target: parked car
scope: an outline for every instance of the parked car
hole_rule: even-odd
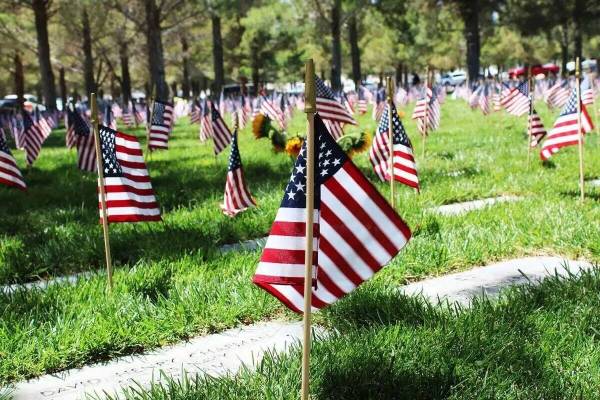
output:
[[[25,94],[24,97],[25,101],[24,102],[24,107],[27,111],[32,112],[36,107],[41,111],[45,111],[46,107],[42,104],[37,103],[37,97],[33,95],[29,94]],[[5,109],[16,109],[17,105],[17,95],[13,94],[9,94],[11,95],[6,95],[0,104],[0,108]]]
[[[558,74],[561,68],[556,65],[551,63],[550,64],[538,65],[531,65],[532,75],[536,76],[540,74],[547,76],[551,73]],[[509,78],[512,79],[518,78],[526,75],[528,71],[523,67],[516,67],[508,70]]]
[[[455,72],[446,73],[442,75],[440,82],[441,86],[457,86],[462,84],[466,81],[467,77],[465,71],[453,71]]]

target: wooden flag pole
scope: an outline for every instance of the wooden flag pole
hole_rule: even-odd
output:
[[[527,130],[527,168],[528,170],[530,165],[531,151],[531,139],[532,137],[531,132],[532,126],[533,104],[534,99],[533,94],[533,90],[532,81],[533,83],[532,74],[532,69],[529,65],[528,74],[529,100],[530,102],[529,113],[528,117]]]
[[[111,259],[108,221],[104,175],[98,123],[98,113],[96,97],[96,93],[91,93],[91,107],[92,129],[95,142],[96,162],[98,173],[98,178],[100,190],[100,198],[102,213],[102,221],[105,251],[107,273],[108,289],[109,293],[112,292],[113,286],[113,275]]]
[[[305,113],[307,114],[306,157],[306,233],[305,260],[304,299],[304,309],[303,322],[304,324],[303,341],[302,373],[301,400],[309,400],[310,359],[311,337],[311,315],[312,293],[312,286],[313,242],[314,204],[314,192],[315,188],[314,173],[315,168],[314,129],[314,119],[316,111],[316,91],[314,65],[313,60],[309,59],[306,63],[305,82]]]
[[[580,201],[584,202],[584,163],[583,156],[584,158],[583,145],[583,135],[581,121],[581,101],[580,78],[580,60],[578,56],[576,59],[576,70],[575,74],[576,78],[577,109],[578,142],[579,154],[579,161],[580,183]]]
[[[390,205],[394,208],[395,199],[394,190],[394,173],[393,158],[394,160],[393,151],[393,124],[392,117],[393,95],[392,78],[388,76],[386,81],[387,87],[388,117],[388,132],[389,148],[388,167],[388,171],[390,179]]]
[[[422,134],[423,138],[422,155],[423,160],[425,157],[425,151],[428,123],[428,109],[429,103],[427,94],[427,90],[429,87],[429,66],[427,66],[426,71],[425,94],[425,106],[423,124],[423,130]]]

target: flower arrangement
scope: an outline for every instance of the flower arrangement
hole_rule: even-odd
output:
[[[274,152],[284,152],[286,145],[286,138],[287,136],[285,132],[281,132],[276,129],[271,122],[271,119],[267,116],[259,112],[255,117],[252,122],[252,132],[256,139],[269,138],[271,141],[273,148]]]
[[[361,153],[365,151],[370,147],[371,143],[371,134],[366,131],[358,131],[360,132],[349,133],[343,136],[336,141],[340,146],[351,158],[356,154]]]
[[[297,157],[301,149],[304,142],[304,138],[299,136],[295,136],[287,140],[285,147],[285,151],[290,157],[295,158]]]

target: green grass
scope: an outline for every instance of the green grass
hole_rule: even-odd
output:
[[[260,253],[252,252],[223,256],[214,250],[217,245],[267,235],[291,169],[291,160],[284,154],[273,154],[267,141],[255,141],[248,129],[241,133],[240,146],[249,186],[260,206],[233,219],[223,216],[218,206],[222,198],[227,158],[225,153],[215,160],[210,146],[197,143],[197,126],[178,123],[168,151],[154,153],[148,163],[157,196],[163,212],[164,222],[151,224],[116,224],[111,226],[111,243],[116,269],[114,294],[106,295],[103,274],[70,285],[60,284],[47,289],[0,296],[0,384],[155,347],[193,336],[259,320],[277,318],[296,318],[275,300],[249,283]],[[448,100],[443,107],[442,128],[428,138],[426,159],[420,158],[422,143],[411,120],[405,122],[414,142],[423,194],[398,186],[397,209],[415,233],[410,243],[368,287],[376,292],[384,287],[510,257],[538,254],[555,254],[600,262],[600,230],[594,221],[600,220],[600,190],[588,188],[588,199],[581,205],[577,200],[578,165],[576,148],[561,151],[550,166],[541,166],[535,153],[527,170],[524,132],[525,120],[498,114],[486,118],[461,102]],[[34,168],[25,173],[30,190],[26,193],[0,187],[0,282],[9,283],[103,268],[103,243],[98,219],[94,176],[81,174],[75,167],[75,155],[65,149],[61,131],[50,138]],[[522,195],[524,200],[452,217],[439,216],[427,209],[438,205],[502,194]],[[600,176],[597,137],[592,135],[586,149],[586,170],[589,178]],[[355,156],[355,162],[374,180],[366,154]],[[304,130],[303,115],[298,112],[289,130],[294,133]],[[539,110],[547,127],[553,122],[553,115],[540,105]],[[360,125],[373,132],[374,124],[369,115],[361,117]],[[389,185],[378,183],[379,188],[387,197]],[[449,172],[464,171],[459,177],[448,177]],[[140,129],[134,132],[144,141]],[[327,313],[320,322],[327,324]],[[16,156],[22,165],[22,153]]]
[[[326,320],[337,331],[326,338],[317,339],[312,347],[311,369],[312,377],[311,390],[316,399],[596,399],[600,390],[600,273],[596,270],[564,281],[550,277],[540,286],[526,286],[506,292],[498,303],[482,298],[471,309],[463,310],[433,306],[421,299],[399,296],[393,287],[365,287],[326,313]],[[242,370],[238,375],[215,379],[203,377],[178,383],[172,381],[145,391],[135,387],[122,397],[129,400],[256,399],[298,399],[301,350],[297,347],[287,354],[268,354],[259,364],[256,371]]]

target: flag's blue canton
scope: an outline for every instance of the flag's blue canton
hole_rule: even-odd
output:
[[[315,209],[319,209],[320,199],[320,185],[339,170],[347,160],[347,156],[328,132],[320,117],[315,114],[315,159],[319,161],[315,167],[315,175],[317,183],[315,186]],[[291,177],[285,190],[284,198],[280,207],[297,208],[306,208],[306,141],[302,147],[295,164]]]
[[[1,151],[9,155],[12,155],[8,146],[4,138],[0,134],[0,151]]]
[[[69,123],[74,125],[74,132],[76,135],[83,136],[87,137],[90,133],[89,127],[82,117],[77,111],[73,111],[69,110],[68,113]]]
[[[395,106],[392,109],[392,120],[393,140],[393,144],[400,144],[408,147],[412,147],[410,141],[403,125],[398,115]],[[388,132],[388,126],[389,120],[388,113],[389,107],[386,107],[382,116],[378,129],[379,133],[384,134],[387,138]]]
[[[241,157],[240,156],[237,141],[237,130],[235,130],[232,136],[231,151],[229,162],[228,171],[233,171],[237,169],[242,167]]]
[[[214,107],[214,104],[213,104],[211,117],[213,122],[215,122],[219,120],[220,118],[220,114],[216,107]]]
[[[122,169],[116,157],[116,148],[115,144],[116,136],[116,131],[115,131],[104,126],[99,126],[99,133],[101,146],[103,167],[104,177],[119,177],[123,175]]]
[[[326,98],[330,100],[335,100],[334,94],[332,90],[327,86],[325,84],[318,76],[315,76],[316,90],[316,97]]]
[[[112,119],[111,108],[110,103],[106,102],[104,108],[104,115],[103,122],[105,125],[109,125]]]
[[[524,81],[518,85],[517,89],[526,96],[529,96],[529,88],[528,81]]]
[[[560,116],[562,116],[575,113],[577,112],[577,96],[576,89],[573,89],[570,96],[561,113]]]
[[[30,115],[25,111],[22,112],[23,120],[23,126],[25,131],[32,127],[34,124],[34,123]]]
[[[165,104],[162,103],[158,101],[154,101],[154,109],[152,117],[152,125],[164,125],[164,120]]]

